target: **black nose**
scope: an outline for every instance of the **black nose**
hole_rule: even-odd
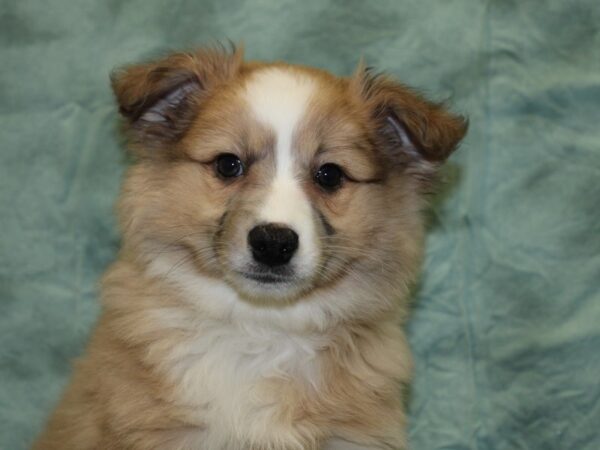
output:
[[[298,247],[298,234],[291,229],[283,226],[272,224],[255,226],[248,234],[248,242],[252,252],[253,257],[256,261],[271,267],[283,265],[289,262]]]

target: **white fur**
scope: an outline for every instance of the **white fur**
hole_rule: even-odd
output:
[[[208,448],[245,448],[239,443],[251,436],[257,443],[278,437],[282,443],[293,444],[297,439],[292,430],[277,430],[275,417],[279,411],[279,404],[271,399],[260,396],[255,390],[258,380],[273,377],[286,377],[302,381],[316,390],[319,385],[319,370],[316,360],[317,353],[325,344],[325,337],[320,334],[300,334],[291,332],[273,324],[250,320],[235,320],[236,316],[246,316],[242,311],[256,308],[245,304],[224,282],[213,280],[195,273],[193,268],[185,266],[170,270],[177,260],[162,256],[150,263],[148,274],[164,278],[182,291],[184,298],[207,312],[192,319],[186,311],[159,311],[151,317],[164,326],[185,330],[187,338],[170,350],[168,359],[163,362],[163,369],[178,389],[179,398],[186,404],[197,405],[198,421],[209,424],[203,441]],[[156,343],[159,352],[162,343]]]
[[[308,106],[317,89],[315,81],[309,77],[281,68],[270,68],[259,72],[246,85],[246,100],[258,120],[273,131],[276,137],[275,155],[276,172],[264,204],[258,213],[258,220],[267,223],[279,223],[287,225],[296,231],[300,237],[298,251],[294,258],[298,276],[310,276],[318,258],[318,247],[312,209],[308,198],[302,189],[297,174],[298,169],[295,164],[294,133],[304,117]]]

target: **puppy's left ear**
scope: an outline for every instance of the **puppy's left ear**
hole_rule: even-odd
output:
[[[384,75],[375,74],[361,64],[351,80],[351,87],[359,96],[366,106],[374,127],[378,144],[391,162],[403,167],[424,178],[434,174],[436,168],[447,159],[456,148],[468,130],[468,122],[465,118],[451,113],[441,104],[432,103],[408,88]]]

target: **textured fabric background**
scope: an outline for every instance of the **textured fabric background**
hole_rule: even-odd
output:
[[[111,210],[125,163],[116,134],[116,114],[107,79],[113,67],[169,50],[227,38],[245,42],[249,58],[282,59],[350,74],[362,54],[369,64],[388,71],[437,100],[450,99],[455,110],[471,116],[470,134],[446,170],[447,186],[435,200],[425,274],[417,291],[410,336],[418,365],[410,403],[413,450],[559,450],[596,450],[600,448],[600,27],[599,1],[423,1],[130,0],[0,0],[0,450],[27,449],[67,380],[70,361],[81,352],[97,313],[96,282],[120,244]]]

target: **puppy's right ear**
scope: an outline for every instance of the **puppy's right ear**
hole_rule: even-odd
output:
[[[184,135],[198,111],[203,101],[217,85],[235,76],[242,64],[243,52],[234,48],[230,51],[223,48],[211,48],[188,53],[176,53],[158,61],[125,67],[114,72],[111,76],[112,87],[118,103],[120,112],[124,119],[126,133],[131,145],[135,148],[155,148],[174,143]]]

